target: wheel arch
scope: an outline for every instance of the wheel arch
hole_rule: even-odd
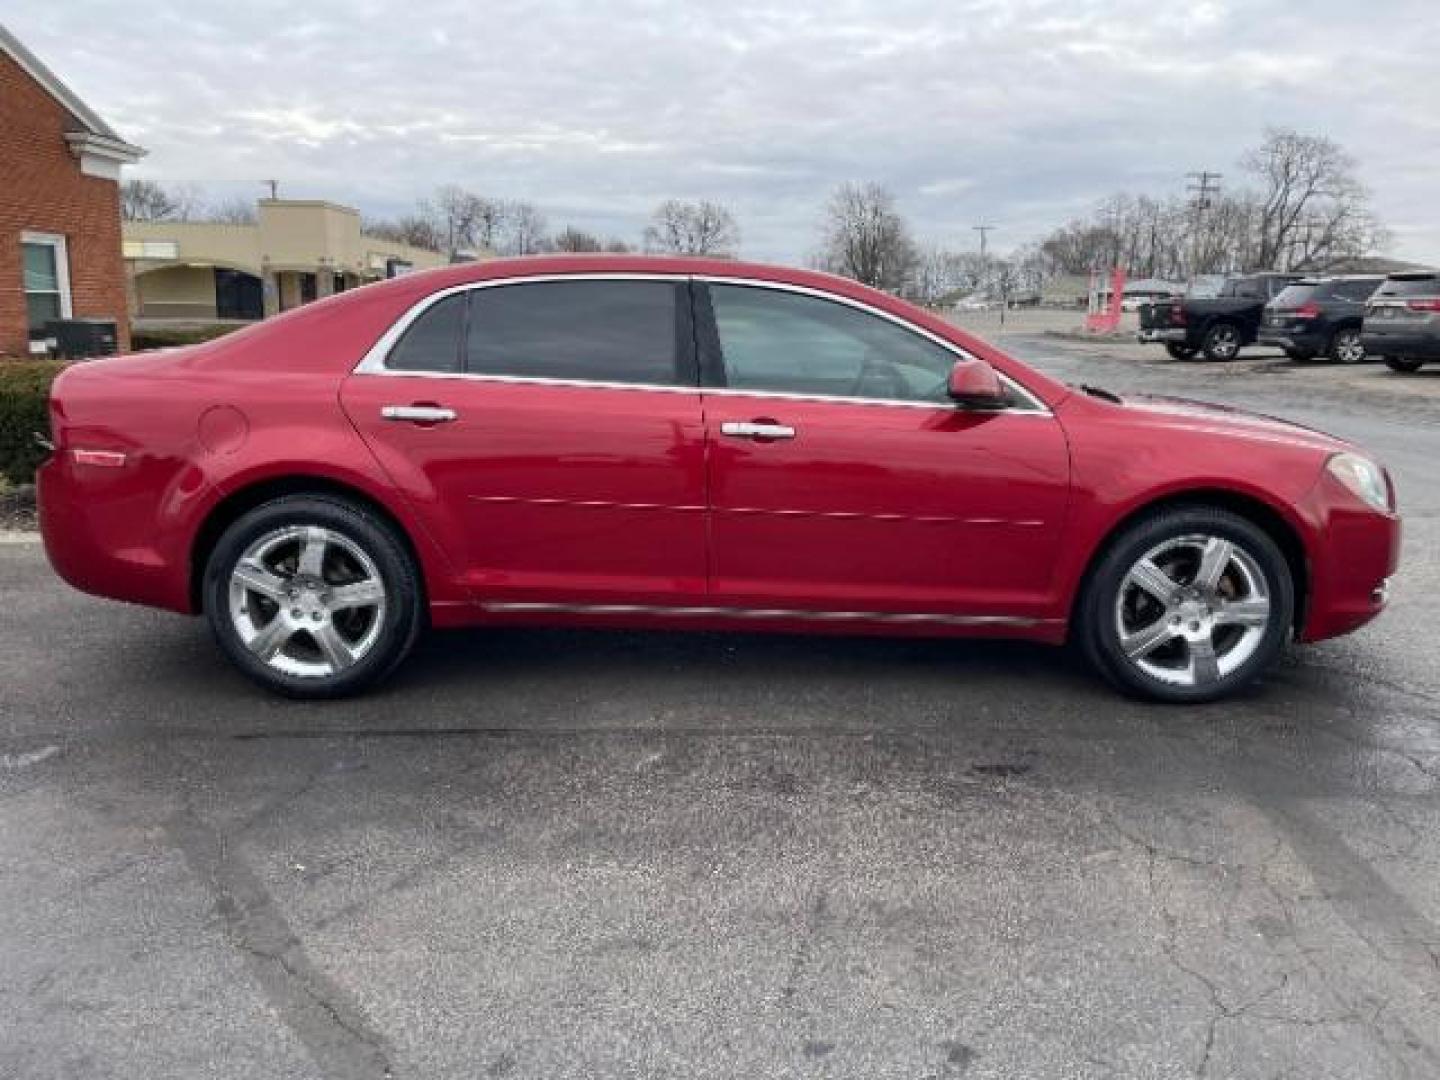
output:
[[[1299,530],[1273,505],[1254,495],[1228,488],[1209,486],[1174,491],[1145,500],[1132,507],[1110,526],[1087,560],[1071,602],[1069,620],[1071,627],[1075,626],[1081,604],[1100,561],[1127,529],[1140,519],[1160,511],[1190,506],[1219,508],[1243,517],[1260,528],[1277,544],[1289,568],[1294,589],[1294,628],[1297,632],[1304,627],[1308,608],[1312,575],[1308,553]]]
[[[191,612],[203,610],[203,587],[205,568],[216,545],[226,529],[247,512],[267,502],[289,495],[307,494],[334,497],[360,506],[387,524],[393,531],[413,561],[422,595],[422,610],[428,607],[428,588],[424,563],[409,530],[396,514],[380,500],[354,484],[323,475],[294,473],[257,479],[227,494],[210,509],[196,533],[190,548],[188,594]]]

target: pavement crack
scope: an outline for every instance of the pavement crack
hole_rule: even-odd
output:
[[[316,967],[258,875],[243,861],[225,835],[208,825],[187,805],[180,808],[166,824],[166,833],[208,895],[226,933],[281,1020],[297,1035],[324,1076],[338,1078],[366,1077],[387,1078],[394,1075],[384,1038],[371,1028],[343,990]]]

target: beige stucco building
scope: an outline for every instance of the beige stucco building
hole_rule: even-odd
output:
[[[176,221],[124,222],[123,247],[132,316],[137,319],[203,321],[222,319],[259,319],[368,282],[445,264],[446,257],[436,252],[363,234],[357,210],[328,202],[312,200],[260,199],[255,224]]]

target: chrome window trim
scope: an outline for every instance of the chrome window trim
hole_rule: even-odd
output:
[[[785,400],[831,402],[879,406],[921,408],[953,412],[960,406],[940,402],[711,387],[472,373],[389,369],[384,360],[409,327],[433,305],[452,295],[474,290],[520,284],[537,284],[574,281],[688,281],[762,288],[805,295],[854,308],[885,320],[918,335],[962,359],[979,359],[966,349],[900,317],[851,298],[803,285],[738,276],[648,272],[599,271],[536,275],[518,275],[459,284],[436,291],[417,300],[372,345],[352,370],[353,375],[441,379],[512,384],[731,396],[745,396]],[[1051,410],[1031,391],[1008,374],[996,370],[1003,384],[1022,399],[1023,404],[995,410],[967,410],[1021,415],[1054,416]]]

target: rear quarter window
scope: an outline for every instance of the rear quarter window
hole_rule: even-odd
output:
[[[420,314],[392,348],[386,360],[386,367],[393,370],[416,372],[457,373],[461,365],[461,347],[466,307],[466,296],[462,293],[442,298]]]

